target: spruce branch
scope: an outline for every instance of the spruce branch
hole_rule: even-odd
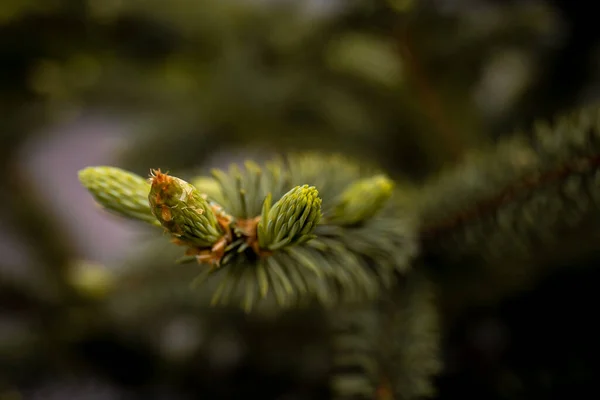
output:
[[[237,166],[231,166],[228,173],[215,169],[212,174],[222,185],[220,202],[226,210],[234,210],[234,231],[251,240],[258,240],[258,247],[269,251],[250,258],[240,250],[256,247],[256,243],[247,243],[237,248],[237,256],[230,258],[230,265],[218,271],[206,271],[197,278],[199,283],[216,274],[221,283],[216,289],[212,304],[228,304],[231,298],[245,292],[242,302],[248,310],[256,300],[272,296],[280,307],[304,304],[312,298],[327,306],[377,298],[383,288],[390,288],[396,271],[404,272],[416,250],[411,235],[411,224],[396,212],[396,208],[391,202],[374,217],[360,225],[352,226],[327,224],[327,213],[333,211],[341,194],[355,182],[377,174],[373,168],[367,168],[338,155],[326,156],[315,154],[295,154],[282,159],[277,159],[267,163],[263,169],[253,163],[246,163],[243,169]],[[308,227],[301,229],[303,216],[318,215],[316,206],[302,214],[283,198],[306,191],[316,198],[317,190],[323,217],[312,231],[314,238],[307,236],[294,244],[284,239],[284,247],[269,250],[265,235],[269,237],[268,220],[273,220],[273,236],[285,237],[289,229],[300,229],[300,233],[308,233]],[[249,227],[257,228],[256,238],[248,234]],[[280,200],[271,207],[272,198]],[[293,224],[289,218],[299,218]],[[299,221],[298,228],[292,228]],[[283,205],[290,210],[283,210]]]
[[[410,271],[398,286],[392,295],[383,302],[382,315],[383,327],[379,341],[382,345],[379,349],[381,355],[382,375],[386,387],[391,392],[393,400],[415,400],[434,396],[435,390],[431,380],[443,369],[440,359],[440,319],[437,301],[436,286],[430,278],[418,270]]]
[[[418,269],[407,273],[388,294],[377,301],[363,304],[361,307],[339,308],[329,316],[332,339],[333,361],[331,376],[331,383],[334,399],[373,399],[416,400],[433,396],[435,391],[432,379],[441,371],[442,365],[440,359],[440,325],[436,286],[432,280]]]
[[[127,218],[139,220],[157,226],[161,226],[153,214],[148,203],[148,194],[150,190],[150,184],[142,177],[119,168],[107,166],[98,166],[96,167],[88,167],[80,171],[78,175],[81,183],[92,195],[99,205],[103,208],[116,214]]]
[[[151,186],[147,196],[149,208],[157,221],[174,237],[174,243],[188,248],[180,263],[194,261],[211,266],[203,269],[194,282],[194,286],[202,285],[213,290],[211,305],[226,305],[236,302],[249,312],[259,301],[286,307],[309,304],[315,300],[326,306],[377,298],[383,289],[391,287],[397,272],[405,272],[417,250],[412,235],[412,225],[390,198],[391,183],[377,171],[336,155],[301,154],[272,160],[261,166],[249,161],[242,166],[232,165],[228,171],[212,170],[213,177],[198,177],[193,179],[197,186],[155,170],[150,178]],[[359,204],[361,198],[368,199],[362,209]],[[344,216],[343,209],[350,210],[351,216]]]
[[[590,107],[559,116],[553,124],[538,121],[531,136],[517,135],[498,144],[495,149],[475,153],[462,164],[426,185],[416,202],[421,223],[420,232],[424,255],[433,257],[444,264],[455,264],[466,258],[483,261],[483,265],[500,266],[506,282],[514,281],[520,283],[534,276],[538,268],[562,254],[577,255],[590,251],[590,242],[582,239],[599,230],[597,222],[600,212],[600,107]],[[505,267],[510,261],[529,260],[518,264],[519,271],[511,271]],[[527,270],[521,270],[524,264],[532,266]]]
[[[380,365],[380,356],[378,352],[378,345],[381,333],[381,316],[377,309],[376,303],[367,303],[361,307],[343,308],[329,314],[330,330],[332,341],[332,364],[330,376],[330,383],[333,399],[340,400],[352,399],[359,400],[374,400],[381,374]]]

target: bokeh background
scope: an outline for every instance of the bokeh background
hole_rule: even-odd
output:
[[[248,157],[260,160],[279,150],[317,149],[340,152],[379,162],[394,177],[412,186],[459,161],[469,149],[494,143],[505,135],[530,129],[533,122],[597,100],[600,81],[600,32],[591,3],[535,0],[286,0],[3,0],[0,4],[0,163],[4,174],[0,182],[0,399],[152,399],[223,398],[304,399],[327,398],[327,348],[324,338],[305,324],[313,315],[293,314],[277,322],[250,320],[236,312],[204,310],[199,299],[185,299],[177,292],[195,271],[171,272],[178,251],[145,227],[101,213],[77,180],[77,170],[90,165],[116,165],[144,175],[155,166],[186,176]],[[512,293],[490,304],[466,303],[444,322],[442,359],[445,369],[435,382],[439,398],[523,399],[597,396],[598,329],[594,325],[597,273],[578,264],[595,265],[597,258],[570,265],[526,291]],[[111,278],[102,271],[137,271],[138,282],[110,300],[108,310],[95,310],[94,299],[101,297]]]

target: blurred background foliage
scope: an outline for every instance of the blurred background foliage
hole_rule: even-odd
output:
[[[178,251],[147,232],[94,211],[76,180],[76,169],[107,162],[145,175],[151,166],[190,175],[246,155],[259,160],[278,150],[314,149],[343,152],[378,162],[412,191],[420,181],[461,160],[470,148],[492,144],[509,132],[528,129],[534,121],[595,100],[600,83],[597,21],[584,2],[471,0],[349,0],[345,1],[187,0],[13,0],[0,3],[0,162],[6,175],[0,182],[0,399],[141,398],[239,398],[252,395],[280,399],[327,398],[327,336],[319,331],[326,316],[314,312],[293,314],[280,320],[254,320],[237,312],[204,310],[201,300],[182,295],[180,289],[196,272],[172,266]],[[497,399],[562,398],[596,390],[598,330],[592,320],[596,271],[577,266],[595,264],[597,257],[570,263],[561,273],[491,305],[456,301],[461,287],[447,293],[449,303],[462,305],[443,320],[443,372],[436,381],[437,398],[471,397]],[[108,286],[128,281],[101,304]]]

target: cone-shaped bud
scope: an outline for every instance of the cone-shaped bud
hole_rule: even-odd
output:
[[[304,185],[293,188],[271,207],[271,195],[269,194],[264,202],[261,216],[257,228],[259,247],[265,250],[275,250],[288,246],[303,243],[313,238],[312,232],[321,219],[321,205],[322,201],[315,187]]]
[[[154,216],[148,203],[148,196],[150,189],[150,184],[142,177],[119,168],[104,166],[86,168],[78,172],[79,179],[83,186],[89,191],[100,206],[112,212],[125,217],[140,220],[157,226],[161,226]]]
[[[351,184],[341,195],[333,211],[329,221],[336,223],[346,225],[356,224],[371,218],[383,208],[393,192],[393,182],[388,178],[382,175],[378,175],[371,178],[363,179]]]
[[[150,180],[151,187],[148,199],[152,212],[163,227],[182,242],[195,247],[210,247],[218,241],[224,234],[209,204],[202,194],[191,184],[181,179],[160,172],[160,170],[153,171]]]

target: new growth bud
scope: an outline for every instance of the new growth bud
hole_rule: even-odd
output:
[[[304,185],[293,188],[271,207],[271,195],[269,194],[263,204],[263,209],[257,229],[258,240],[260,248],[267,250],[277,250],[283,247],[303,243],[313,238],[312,232],[321,219],[321,205],[322,201],[315,187]]]
[[[148,199],[152,212],[161,225],[180,241],[195,247],[212,247],[224,234],[209,204],[202,194],[191,184],[181,179],[162,173],[158,170],[153,170],[150,179],[151,187]]]
[[[351,184],[342,194],[332,212],[330,220],[332,222],[344,225],[351,225],[356,224],[371,218],[383,208],[393,193],[393,182],[388,178],[382,175],[378,175],[371,178],[363,179]]]
[[[96,167],[88,167],[78,172],[79,179],[82,185],[89,191],[100,206],[121,216],[146,222],[157,226],[161,226],[154,216],[148,203],[148,194],[150,190],[150,184],[142,177],[115,167],[100,166]]]

